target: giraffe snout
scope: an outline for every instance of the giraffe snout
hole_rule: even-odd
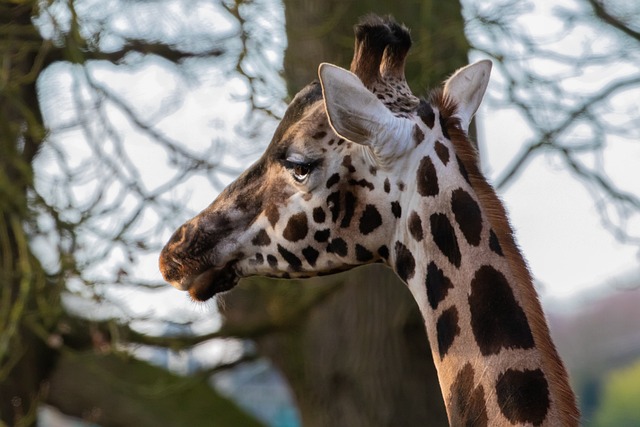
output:
[[[182,279],[185,275],[183,271],[183,262],[178,258],[175,255],[171,247],[170,242],[162,249],[159,259],[159,269],[165,281],[166,281],[178,289],[185,290],[182,283]]]

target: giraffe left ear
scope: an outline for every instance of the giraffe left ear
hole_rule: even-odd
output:
[[[322,87],[325,107],[330,124],[337,135],[356,143],[370,146],[378,156],[385,157],[391,154],[396,154],[402,147],[396,141],[411,141],[411,127],[408,120],[395,117],[391,112],[362,82],[357,76],[349,71],[328,63],[322,63],[319,68],[319,76]]]
[[[453,99],[456,103],[458,107],[456,115],[460,118],[461,125],[466,132],[470,123],[482,100],[489,81],[492,64],[490,60],[483,60],[462,68],[457,71],[445,82],[444,89],[445,95]]]

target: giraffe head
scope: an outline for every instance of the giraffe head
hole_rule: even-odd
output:
[[[439,189],[434,165],[418,152],[432,151],[446,163],[450,154],[444,142],[452,125],[464,133],[482,98],[488,82],[491,63],[483,61],[461,69],[426,100],[415,97],[407,86],[404,75],[404,62],[411,43],[408,31],[391,20],[371,17],[356,27],[355,52],[350,71],[328,64],[319,66],[319,82],[312,82],[294,97],[263,156],[221,193],[212,204],[177,230],[163,249],[160,258],[160,269],[165,279],[178,289],[188,290],[193,299],[205,300],[234,286],[240,278],[255,275],[282,277],[304,277],[341,271],[366,263],[395,261],[404,249],[397,246],[398,234],[422,233],[409,212],[402,212],[402,208],[409,205],[416,192],[424,196]]]

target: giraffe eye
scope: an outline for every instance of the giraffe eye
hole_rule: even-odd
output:
[[[294,178],[297,182],[302,182],[306,180],[315,167],[317,162],[302,162],[287,160],[284,163],[285,168],[289,169],[292,174]]]
[[[296,164],[293,168],[293,174],[295,179],[300,182],[307,178],[311,170],[311,169],[310,165],[306,164]]]

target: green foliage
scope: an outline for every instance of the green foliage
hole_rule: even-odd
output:
[[[609,376],[608,380],[605,384],[602,398],[602,402],[594,417],[592,425],[599,427],[606,427],[610,426],[623,427],[632,427],[640,425],[640,361],[636,361],[633,365],[613,372]]]
[[[214,426],[218,427],[235,426],[260,427],[260,423],[246,414],[231,401],[219,395],[207,384],[207,378],[197,377],[181,377],[149,364],[123,355],[113,354],[100,355],[93,352],[86,352],[78,354],[66,354],[62,356],[51,380],[50,401],[64,412],[78,414],[84,412],[87,419],[105,427],[119,427],[132,426],[145,427]]]

